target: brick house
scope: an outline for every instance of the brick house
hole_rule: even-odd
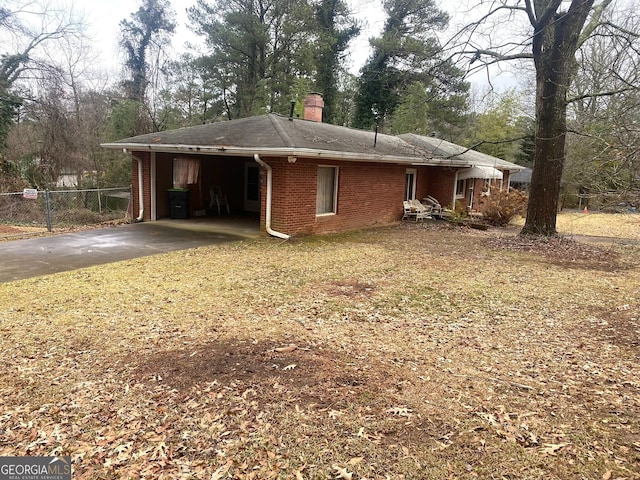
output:
[[[150,221],[173,217],[172,213],[179,206],[187,209],[185,217],[217,213],[222,202],[222,214],[228,206],[231,212],[254,213],[262,229],[275,236],[284,237],[348,230],[394,223],[402,217],[402,200],[434,196],[444,207],[460,200],[472,208],[483,188],[508,186],[509,173],[521,170],[520,166],[434,138],[410,134],[394,136],[321,123],[322,97],[312,94],[305,101],[304,119],[270,114],[137,136],[101,145],[106,148],[122,150],[132,155],[133,211],[139,213],[137,221]],[[179,205],[172,202],[172,195],[187,195],[185,203]]]

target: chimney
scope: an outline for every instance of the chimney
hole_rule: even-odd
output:
[[[307,95],[304,101],[304,120],[310,120],[316,122],[322,122],[322,113],[324,105],[324,102],[321,94],[317,93],[311,93]]]

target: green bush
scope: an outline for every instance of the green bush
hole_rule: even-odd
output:
[[[489,195],[484,197],[481,201],[481,208],[483,212],[485,220],[492,225],[501,226],[505,226],[511,222],[514,218],[525,215],[527,207],[528,197],[526,193],[513,189],[501,191],[494,191]]]
[[[457,200],[454,205],[452,209],[452,215],[454,219],[458,219],[458,220],[466,218],[468,214],[467,209],[465,205],[462,201],[458,200]]]

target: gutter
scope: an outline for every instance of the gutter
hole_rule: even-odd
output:
[[[134,219],[134,223],[138,223],[143,221],[144,211],[143,181],[143,163],[141,159],[131,154],[132,158],[136,159],[138,163],[138,175],[139,213],[138,217]],[[123,152],[128,154],[129,152],[127,148],[123,148]]]
[[[259,154],[255,153],[254,155],[254,159],[259,165],[267,170],[267,181],[266,204],[266,211],[265,226],[267,233],[275,237],[280,238],[286,240],[291,239],[289,235],[271,229],[271,221],[272,199],[272,168],[260,158]]]
[[[456,206],[456,201],[458,177],[459,170],[456,170],[455,175],[453,187],[453,195],[452,208],[455,212]]]
[[[457,166],[464,167],[469,165],[468,161],[453,159],[421,158],[417,156],[412,157],[397,155],[366,154],[350,152],[333,151],[305,148],[283,147],[279,148],[260,148],[260,155],[272,157],[285,157],[292,156],[304,158],[341,160],[359,162],[393,163],[432,166],[448,166],[453,167]],[[118,143],[105,143],[100,146],[109,149],[126,149],[130,151],[142,151],[217,155],[236,156],[252,156],[256,152],[256,147],[233,147],[221,145],[211,146],[164,144]]]

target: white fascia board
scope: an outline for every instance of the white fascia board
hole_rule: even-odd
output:
[[[410,157],[390,155],[376,155],[348,152],[337,152],[322,150],[302,148],[255,148],[216,146],[205,146],[162,144],[114,143],[105,143],[100,146],[107,149],[131,151],[146,151],[170,153],[184,153],[206,155],[252,156],[256,153],[264,157],[285,157],[292,156],[304,158],[317,158],[339,160],[345,160],[357,162],[398,163],[416,165],[424,165],[439,166],[445,163],[453,166],[450,160],[425,157],[422,162],[419,157]]]

